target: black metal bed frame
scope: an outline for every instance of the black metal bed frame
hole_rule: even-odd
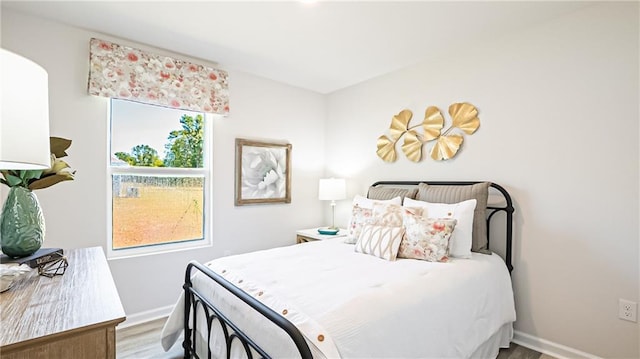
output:
[[[242,344],[248,359],[253,359],[252,348],[263,358],[271,358],[268,354],[223,314],[216,306],[194,289],[191,279],[194,268],[214,281],[279,327],[286,332],[293,341],[303,359],[313,359],[312,354],[301,332],[289,321],[271,309],[205,266],[195,261],[191,261],[187,266],[183,288],[185,292],[184,315],[184,337],[183,346],[185,358],[200,358],[196,352],[197,334],[197,320],[196,315],[198,306],[202,305],[206,318],[208,338],[207,345],[207,358],[211,358],[210,342],[213,323],[217,320],[220,325],[225,337],[226,349],[226,358],[230,359],[233,340],[237,340]],[[192,326],[189,325],[190,316]],[[193,315],[189,316],[192,310]]]
[[[211,330],[215,321],[219,324],[225,338],[226,350],[226,359],[230,359],[233,343],[237,340],[242,346],[248,359],[253,359],[253,349],[262,358],[272,358],[254,340],[247,335],[230,320],[210,300],[206,298],[193,287],[192,279],[193,271],[201,272],[246,304],[283,330],[291,339],[298,350],[301,358],[306,359],[314,358],[304,337],[295,325],[265,305],[231,283],[207,267],[195,261],[191,261],[187,266],[185,275],[184,294],[184,335],[183,346],[185,358],[201,358],[197,353],[197,318],[196,314],[200,305],[206,317],[207,331],[207,358],[212,359],[211,346]],[[490,222],[494,214],[498,212],[506,212],[506,245],[504,257],[508,270],[512,272],[512,224],[514,208],[511,198],[507,191],[499,185],[491,182],[490,186],[502,194],[506,202],[505,206],[488,206],[489,213],[487,217],[487,237],[489,247],[489,230]],[[431,185],[470,185],[482,182],[475,181],[380,181],[375,183],[371,186],[385,185],[384,186],[394,185],[409,186],[424,183]]]

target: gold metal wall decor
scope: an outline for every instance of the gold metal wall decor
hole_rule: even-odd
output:
[[[431,158],[438,161],[451,159],[455,156],[462,145],[464,138],[460,133],[452,133],[453,130],[458,129],[469,135],[473,134],[479,127],[480,121],[477,115],[478,111],[475,106],[469,103],[454,103],[449,106],[449,113],[452,119],[452,125],[443,132],[444,118],[440,110],[436,106],[431,106],[426,109],[424,119],[420,125],[409,127],[413,113],[406,108],[392,118],[388,136],[384,134],[377,139],[377,154],[384,162],[394,162],[397,158],[395,145],[404,134],[404,142],[401,147],[404,154],[410,161],[419,162],[422,158],[422,149],[424,144],[431,141],[436,141],[430,152]],[[421,132],[416,131],[419,127],[423,128]]]

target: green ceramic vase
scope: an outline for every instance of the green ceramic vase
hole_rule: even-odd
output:
[[[21,187],[12,187],[9,192],[7,199],[3,207],[0,217],[0,246],[3,253],[14,258],[29,256],[38,250],[41,246],[44,240],[45,230],[45,223],[42,211],[37,198],[35,194],[28,189]]]

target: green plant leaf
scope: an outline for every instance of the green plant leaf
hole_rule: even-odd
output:
[[[66,139],[58,137],[50,137],[50,152],[56,156],[56,158],[59,158],[67,156],[66,150],[71,146],[72,142],[71,140]]]
[[[41,177],[43,172],[43,170],[25,170],[20,172],[24,173],[23,174],[23,180],[36,179]]]
[[[30,183],[28,187],[31,190],[41,189],[49,187],[60,182],[74,179],[73,173],[67,172],[62,172],[60,173],[41,178]]]
[[[5,178],[9,186],[12,187],[17,186],[23,182],[21,178],[7,173],[4,173]]]
[[[58,159],[56,159],[53,163],[51,168],[44,170],[43,175],[47,175],[54,174],[58,173],[63,170],[70,167],[66,162]]]

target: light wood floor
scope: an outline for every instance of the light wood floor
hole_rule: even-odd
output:
[[[166,319],[164,318],[139,325],[117,330],[116,335],[116,351],[118,359],[175,359],[184,357],[180,341],[173,346],[169,352],[164,352],[160,343],[160,334],[163,326]],[[512,343],[510,349],[501,349],[497,359],[555,359],[552,357]]]
[[[183,351],[181,345],[181,339],[173,346],[169,352],[164,352],[160,342],[161,332],[167,318],[163,318],[149,322],[122,329],[116,329],[116,359],[136,359],[140,358],[151,359],[170,359],[183,358]]]

